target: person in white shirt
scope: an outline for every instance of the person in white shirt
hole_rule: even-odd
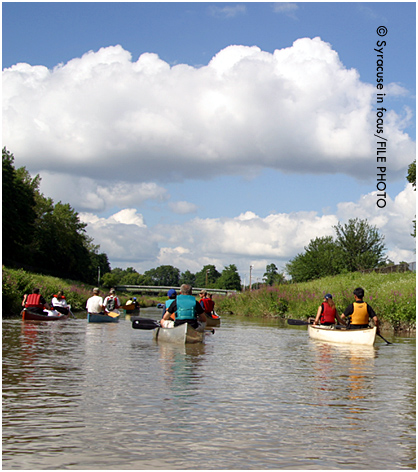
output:
[[[88,299],[86,304],[87,312],[97,314],[104,313],[104,304],[103,299],[100,295],[100,292],[98,288],[94,288],[93,291],[93,296]]]
[[[109,292],[109,294],[104,300],[105,313],[114,312],[119,313],[119,310],[118,310],[121,305],[119,298],[116,295],[115,289],[111,288]]]

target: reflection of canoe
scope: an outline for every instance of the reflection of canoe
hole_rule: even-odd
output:
[[[154,339],[158,341],[165,342],[181,344],[200,343],[204,342],[204,332],[198,332],[187,323],[185,323],[181,325],[173,328],[156,328],[153,335]]]
[[[212,316],[210,315],[206,315],[206,328],[210,329],[214,327],[219,327],[221,323],[221,320],[219,316],[215,313],[216,314]]]
[[[65,320],[69,318],[69,312],[66,313],[68,314],[64,314],[57,312],[59,314],[55,315],[48,315],[45,311],[44,313],[46,314],[41,314],[31,311],[30,309],[24,308],[21,313],[22,315],[22,320],[25,321],[52,321]]]
[[[376,327],[361,329],[336,329],[334,326],[308,325],[308,333],[311,338],[322,341],[337,343],[357,345],[371,346],[374,344],[376,335]]]
[[[112,314],[116,316],[110,316],[107,314],[105,314],[87,313],[87,321],[91,323],[111,323],[115,323],[119,322],[119,319],[120,315],[115,312],[115,313]]]

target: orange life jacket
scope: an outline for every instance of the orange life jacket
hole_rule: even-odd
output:
[[[41,299],[41,295],[39,294],[29,294],[26,300],[25,307],[25,308],[29,308],[33,307],[42,308],[43,310],[44,306],[39,299]]]
[[[367,303],[365,302],[356,302],[354,303],[353,304],[353,312],[351,316],[351,324],[356,325],[361,325],[368,324],[369,320],[369,316],[367,308]]]

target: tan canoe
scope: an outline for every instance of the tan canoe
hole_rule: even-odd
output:
[[[356,345],[372,346],[374,344],[376,336],[376,327],[361,329],[337,329],[333,326],[314,325],[308,325],[308,333],[311,338],[316,340],[337,343]]]

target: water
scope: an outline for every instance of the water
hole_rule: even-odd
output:
[[[207,335],[205,345],[175,346],[154,343],[151,331],[133,330],[129,322],[124,320],[117,324],[89,324],[83,319],[44,323],[23,323],[19,320],[3,321],[3,469],[9,469],[387,469],[416,469],[415,414],[415,371],[416,349],[415,338],[383,336],[395,344],[389,346],[379,339],[372,348],[331,345],[310,340],[304,327],[292,327],[274,322],[262,322],[223,317],[221,326],[214,335]],[[158,311],[149,310],[142,315],[157,318]]]

